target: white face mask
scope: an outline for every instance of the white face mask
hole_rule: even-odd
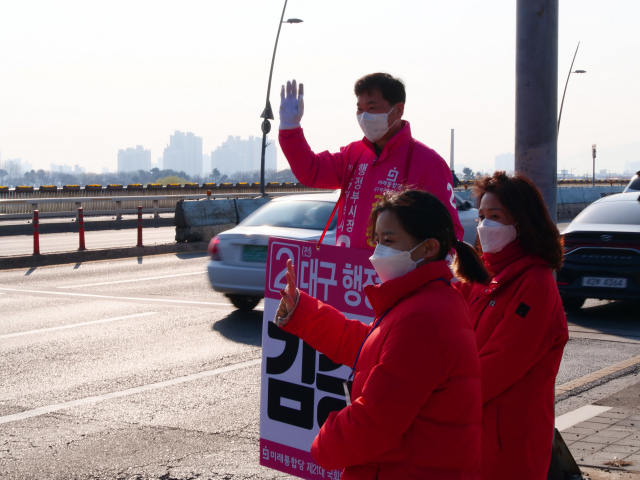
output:
[[[397,118],[391,126],[388,126],[388,115],[392,112],[395,106],[387,113],[383,113],[373,114],[366,112],[357,115],[358,122],[366,138],[373,143],[383,137],[386,133],[397,121]]]
[[[413,261],[411,257],[412,252],[426,241],[425,240],[409,251],[401,251],[379,244],[376,247],[374,253],[370,258],[372,264],[382,282],[385,282],[392,279],[400,277],[410,272],[416,268],[417,262]]]
[[[485,218],[480,224],[477,229],[480,242],[483,252],[488,253],[495,253],[500,252],[503,248],[514,240],[517,235],[516,230],[514,225],[504,225],[497,222]]]

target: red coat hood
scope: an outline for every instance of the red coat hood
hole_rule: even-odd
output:
[[[412,271],[402,276],[377,285],[369,285],[365,286],[365,292],[374,311],[377,318],[401,300],[411,295],[432,281],[440,279],[450,282],[453,276],[445,260],[442,260],[429,263],[418,267]]]
[[[509,244],[499,252],[495,253],[485,253],[482,257],[488,270],[495,275],[491,281],[480,294],[488,295],[494,292],[503,285],[507,284],[515,277],[532,266],[547,266],[546,262],[536,255],[527,255],[524,251],[519,240],[515,240]]]

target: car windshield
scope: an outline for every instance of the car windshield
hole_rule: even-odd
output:
[[[594,224],[617,224],[640,225],[640,202],[636,201],[618,201],[616,202],[604,202],[593,204],[585,209],[574,219],[573,223]]]
[[[640,175],[635,176],[630,183],[629,182],[628,188],[634,190],[640,190]]]
[[[324,229],[334,207],[334,203],[314,201],[278,201],[276,202],[270,202],[244,220],[240,225],[247,226],[266,226],[320,230]],[[337,214],[332,221],[329,229],[333,231],[337,222]]]

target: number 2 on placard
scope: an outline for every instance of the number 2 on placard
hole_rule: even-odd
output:
[[[274,288],[282,289],[286,288],[287,284],[280,281],[286,276],[287,270],[286,266],[276,277],[274,281]],[[283,254],[287,254],[288,258],[294,261],[294,255],[291,249],[284,247],[279,249],[278,253],[276,255],[276,260],[280,260]]]

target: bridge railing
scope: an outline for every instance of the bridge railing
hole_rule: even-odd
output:
[[[259,193],[232,193],[228,194],[219,194],[165,195],[117,196],[38,198],[21,198],[0,200],[0,221],[7,220],[30,219],[34,210],[38,210],[40,218],[55,217],[78,217],[78,208],[82,207],[85,216],[114,216],[119,220],[123,214],[137,214],[137,206],[142,206],[143,213],[152,214],[157,218],[160,213],[173,213],[177,202],[181,200],[189,200],[243,198],[251,198],[260,197]],[[272,197],[299,194],[328,193],[328,191],[298,191],[296,192],[271,192],[267,195]]]

